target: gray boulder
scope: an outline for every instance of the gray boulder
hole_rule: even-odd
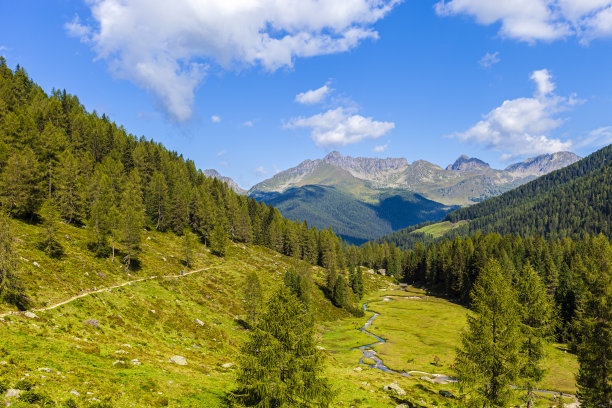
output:
[[[22,390],[14,389],[7,389],[5,396],[7,398],[12,398],[19,397],[19,395],[23,392]]]
[[[383,388],[384,391],[393,391],[396,395],[400,395],[401,396],[406,395],[406,392],[398,385],[397,380],[396,382],[386,385]]]
[[[174,356],[170,358],[170,361],[178,365],[185,366],[187,365],[187,362],[185,358],[181,356]]]

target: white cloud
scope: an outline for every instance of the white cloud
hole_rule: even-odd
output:
[[[0,45],[0,51],[7,51],[8,49],[6,46]]]
[[[501,61],[499,57],[499,52],[490,53],[488,52],[479,60],[479,64],[484,68],[488,68]]]
[[[255,168],[255,172],[257,176],[263,176],[267,174],[267,172],[264,167],[265,166],[257,166],[259,167]]]
[[[245,121],[243,124],[243,126],[248,127],[253,127],[254,125],[253,121],[248,120],[250,121]]]
[[[342,107],[329,110],[325,113],[317,114],[307,118],[301,117],[292,119],[289,123],[285,125],[285,128],[311,128],[311,138],[317,146],[328,147],[343,146],[361,141],[365,139],[375,139],[383,136],[396,126],[393,122],[381,122],[355,114]]]
[[[435,6],[436,12],[442,16],[464,14],[473,16],[478,23],[486,25],[501,23],[499,32],[501,36],[531,43],[538,41],[551,41],[571,36],[577,36],[581,42],[585,43],[595,38],[612,37],[612,0],[506,0],[502,1],[482,0],[441,0]]]
[[[107,61],[112,72],[119,77],[127,79],[155,95],[162,108],[174,119],[180,121],[188,119],[191,115],[195,88],[203,81],[210,68],[230,69],[260,66],[269,71],[292,66],[296,58],[338,53],[352,49],[365,40],[379,38],[372,26],[403,0],[235,0],[229,1],[207,0],[196,1],[188,0],[86,0],[91,9],[92,23],[84,23],[77,17],[66,25],[67,32],[91,45],[99,58]]]
[[[313,90],[309,90],[305,92],[297,94],[295,98],[295,101],[302,104],[316,104],[321,102],[327,97],[331,90],[327,83],[325,85],[317,89]]]
[[[221,157],[225,155],[226,154],[226,150],[223,150],[219,151],[216,155],[217,157]]]
[[[211,118],[211,122],[216,123],[220,123],[221,121],[221,117],[217,115],[212,115]]]
[[[389,146],[389,142],[386,143],[382,145],[377,145],[374,147],[374,151],[377,152],[383,152],[387,150]]]
[[[578,147],[593,147],[598,148],[612,144],[612,126],[608,126],[606,127],[601,127],[592,131],[584,138],[575,144]]]
[[[502,152],[502,159],[507,160],[526,154],[530,155],[554,152],[571,149],[572,142],[550,137],[550,132],[557,128],[563,123],[563,119],[557,117],[558,113],[569,108],[579,102],[572,96],[568,98],[558,96],[553,93],[555,87],[548,69],[531,72],[530,79],[536,84],[536,90],[533,97],[526,97],[503,101],[502,105],[485,115],[483,119],[466,131],[452,135],[463,141],[481,144],[492,150]]]

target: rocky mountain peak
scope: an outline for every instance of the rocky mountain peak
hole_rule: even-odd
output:
[[[446,170],[463,171],[479,171],[483,170],[490,169],[489,164],[479,159],[475,158],[471,158],[463,153],[453,164],[446,167]]]
[[[340,152],[336,151],[332,151],[325,156],[323,160],[332,162],[334,161],[343,159],[344,157]]]
[[[525,176],[531,175],[536,176],[540,176],[569,165],[581,159],[579,156],[571,152],[562,151],[550,154],[545,154],[530,158],[527,159],[522,162],[509,165],[505,170],[516,175]]]
[[[228,184],[236,193],[241,194],[245,194],[248,192],[241,188],[234,180],[229,177],[223,176],[217,171],[214,169],[207,169],[203,171],[205,176],[217,179]]]

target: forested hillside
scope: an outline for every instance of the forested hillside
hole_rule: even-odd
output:
[[[602,233],[609,236],[612,228],[612,145],[610,145],[569,166],[548,174],[508,192],[475,205],[449,213],[446,219],[452,222],[463,220],[469,220],[468,232],[472,234],[476,231],[520,234],[524,236],[538,234],[552,238],[581,235],[585,233],[594,234]]]
[[[585,234],[604,234],[609,237],[612,229],[612,144],[573,164],[548,174],[515,189],[472,206],[459,209],[448,214],[444,220],[457,227],[445,231],[440,227],[441,234],[433,235],[422,231],[421,228],[432,223],[426,223],[396,231],[375,241],[392,243],[404,249],[412,248],[417,242],[428,243],[437,240],[442,236],[450,237],[473,234],[478,231],[527,236],[539,235],[552,238],[571,237],[579,237]]]
[[[341,265],[341,242],[331,230],[320,231],[286,219],[274,208],[237,194],[226,184],[216,179],[206,177],[191,161],[153,141],[131,135],[104,115],[87,112],[76,97],[58,89],[48,95],[28,77],[24,69],[19,67],[13,72],[0,56],[0,199],[5,210],[12,216],[28,221],[47,225],[48,235],[40,242],[47,253],[58,257],[62,255],[61,241],[57,236],[57,223],[61,221],[88,229],[90,249],[100,257],[114,257],[116,244],[120,243],[126,251],[120,255],[127,270],[138,266],[138,252],[143,228],[165,231],[170,230],[180,235],[193,232],[216,253],[223,255],[228,241],[260,244],[314,264],[321,263],[329,266],[337,262]]]

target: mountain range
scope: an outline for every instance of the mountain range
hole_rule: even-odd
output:
[[[349,242],[360,243],[420,222],[442,219],[446,213],[462,206],[469,206],[517,187],[551,171],[564,167],[577,161],[580,157],[570,152],[561,152],[537,156],[509,166],[503,170],[494,169],[482,160],[462,155],[452,164],[444,169],[437,165],[421,159],[410,164],[405,158],[389,158],[383,159],[345,156],[334,150],[322,159],[304,161],[297,166],[280,172],[274,176],[255,185],[248,191],[248,195],[278,208],[285,217],[302,221],[306,220],[309,224],[322,228],[329,226]]]
[[[608,145],[577,162],[558,170],[551,172],[517,188],[472,206],[462,208],[449,213],[441,223],[425,223],[400,230],[378,239],[378,243],[386,242],[395,244],[401,248],[408,249],[418,242],[430,242],[437,239],[471,235],[478,232],[487,233],[512,234],[520,236],[530,236],[539,235],[547,238],[578,237],[588,234],[595,235],[602,233],[609,236],[612,231],[612,145]],[[538,160],[529,159],[522,163],[507,167],[516,172],[524,172],[547,171],[556,155],[545,155]]]

